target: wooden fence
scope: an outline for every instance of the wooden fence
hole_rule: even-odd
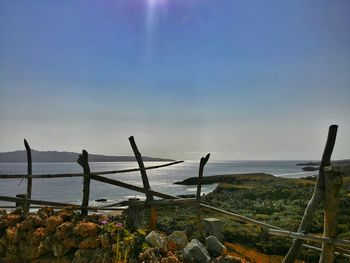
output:
[[[83,150],[77,162],[83,167],[83,173],[69,174],[54,174],[32,175],[32,166],[31,151],[29,145],[25,139],[25,146],[27,153],[28,172],[24,175],[0,175],[0,179],[27,178],[27,193],[24,198],[4,196],[0,196],[0,201],[14,202],[24,204],[25,211],[29,211],[30,205],[38,205],[34,208],[44,205],[52,206],[56,208],[69,206],[76,209],[80,209],[82,214],[86,215],[88,210],[96,211],[101,210],[116,210],[121,205],[128,205],[134,207],[149,207],[151,212],[150,215],[150,228],[155,229],[157,216],[156,207],[163,205],[176,204],[187,204],[196,205],[198,215],[201,209],[209,209],[214,212],[230,216],[234,220],[267,229],[271,235],[283,236],[293,238],[293,244],[290,250],[286,256],[283,262],[294,262],[301,246],[321,251],[320,262],[334,262],[334,254],[340,254],[346,257],[350,258],[350,241],[346,240],[340,240],[335,238],[337,206],[339,206],[339,192],[341,184],[339,182],[340,172],[330,166],[330,160],[334,145],[337,131],[337,125],[330,126],[325,149],[322,158],[319,174],[313,195],[307,207],[298,232],[292,232],[284,229],[228,211],[217,208],[201,202],[201,189],[203,173],[204,168],[209,159],[210,154],[200,160],[196,198],[182,198],[152,190],[148,180],[147,170],[159,168],[177,164],[184,161],[177,161],[160,165],[145,167],[140,153],[132,136],[129,139],[132,148],[139,167],[139,168],[98,172],[92,173],[90,170],[87,151]],[[63,178],[65,177],[83,177],[83,193],[82,204],[80,205],[31,199],[32,187],[32,179],[43,178]],[[142,193],[146,195],[146,201],[139,201],[131,200],[104,206],[89,206],[90,180],[102,182]],[[325,231],[323,237],[317,236],[309,233],[312,220],[317,207],[323,201],[326,203],[325,208],[325,220],[324,225]],[[101,175],[133,172],[140,171],[143,187],[136,186],[102,176]],[[304,240],[316,242],[322,244],[322,248],[308,245],[303,243]],[[154,197],[163,198],[155,201]]]

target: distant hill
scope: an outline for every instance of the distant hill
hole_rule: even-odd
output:
[[[49,151],[42,151],[32,150],[32,161],[35,162],[76,162],[80,153],[69,152]],[[135,156],[109,156],[94,154],[89,154],[89,161],[94,162],[132,162],[136,161]],[[0,162],[9,162],[18,163],[27,161],[26,150],[21,150],[17,151],[0,153]],[[174,161],[170,159],[155,158],[143,156],[143,161]]]
[[[344,159],[342,160],[333,160],[332,159],[331,164],[336,165],[350,165],[350,159]],[[319,161],[309,161],[311,162],[297,163],[298,166],[320,166],[321,162]]]

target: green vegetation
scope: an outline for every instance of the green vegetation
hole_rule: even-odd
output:
[[[222,209],[236,213],[283,228],[292,231],[297,231],[305,209],[313,193],[315,182],[315,178],[299,179],[288,179],[275,177],[263,174],[262,176],[256,174],[251,176],[241,175],[230,175],[229,179],[220,184],[213,193],[208,194],[202,198],[202,202]],[[222,228],[225,241],[233,243],[240,243],[260,250],[267,254],[273,255],[285,255],[290,247],[292,240],[288,238],[277,237],[268,234],[267,230],[247,224],[239,223],[228,216],[220,215],[211,211],[201,210],[201,217],[214,217],[221,218],[223,222]],[[169,208],[159,214],[164,216],[160,218],[159,227],[165,229],[170,226],[171,230],[178,229],[185,229],[190,236],[200,237],[201,224],[198,223],[194,208],[175,207],[171,212]],[[349,211],[350,203],[350,177],[344,177],[344,183],[341,192],[341,202],[338,220],[338,238],[350,240],[350,215]],[[323,231],[323,210],[321,206],[317,211],[314,220],[311,231],[312,233],[322,235]],[[318,261],[319,253],[320,252],[308,249],[303,249],[301,255],[301,260]],[[341,257],[337,262],[349,262],[347,258]],[[321,245],[309,243],[311,245]]]

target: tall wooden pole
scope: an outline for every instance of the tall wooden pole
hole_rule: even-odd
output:
[[[331,238],[336,238],[336,219],[339,208],[340,202],[340,190],[343,182],[342,178],[341,173],[337,171],[331,167],[324,167],[325,177],[325,194],[324,217],[324,237]],[[324,243],[322,245],[322,250],[319,263],[334,263],[334,256],[335,248],[334,244]]]
[[[209,153],[205,156],[207,157],[202,157],[200,161],[198,176],[197,192],[196,195],[196,211],[198,224],[200,236],[205,239],[205,236],[203,224],[201,216],[200,202],[201,192],[202,181],[204,169],[204,167],[208,161],[210,156],[210,153]]]
[[[198,203],[200,202],[201,192],[202,181],[203,175],[204,167],[208,161],[210,157],[210,153],[205,156],[207,157],[202,157],[200,161],[199,171],[198,176],[198,183],[197,188],[196,199]]]
[[[26,139],[24,139],[24,143],[27,155],[27,193],[26,197],[27,199],[31,199],[32,187],[32,162],[31,149]],[[25,207],[26,212],[29,212],[30,207],[30,203],[27,203]]]
[[[83,150],[81,155],[79,155],[79,157],[77,161],[79,165],[81,165],[83,169],[84,174],[83,185],[83,195],[82,206],[85,207],[87,207],[89,203],[90,183],[90,169],[88,161],[88,152],[85,150]],[[84,208],[81,210],[81,214],[83,215],[87,215],[88,214],[88,210],[85,208]]]
[[[308,233],[312,224],[314,214],[316,210],[320,203],[324,200],[325,196],[325,180],[324,169],[326,166],[330,166],[330,161],[333,150],[335,143],[337,133],[338,125],[331,125],[329,128],[328,135],[320,166],[319,173],[316,183],[313,195],[308,204],[306,209],[302,220],[298,230],[299,233]],[[292,245],[282,263],[293,263],[298,254],[300,250],[301,245],[303,244],[303,240],[299,239],[294,239]]]

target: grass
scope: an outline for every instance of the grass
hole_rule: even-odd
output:
[[[230,175],[229,179],[218,185],[215,191],[203,197],[201,202],[226,210],[230,211],[292,231],[297,231],[306,207],[313,193],[315,182],[315,178],[301,179],[288,179],[275,177],[264,174],[252,174],[250,175]],[[234,244],[240,244],[268,255],[285,255],[290,247],[292,240],[288,238],[277,237],[269,235],[267,230],[247,224],[243,224],[233,221],[231,217],[217,214],[207,209],[202,209],[201,218],[212,217],[220,218],[223,222],[222,231],[225,241]],[[159,225],[160,229],[186,230],[190,238],[201,238],[201,225],[198,220],[194,207],[177,206],[165,208],[159,211]],[[338,219],[338,238],[350,240],[350,177],[344,177],[344,182],[341,191],[341,201]],[[312,233],[323,233],[323,209],[321,205],[315,215],[311,229]],[[306,249],[302,249],[300,260],[318,261],[319,252]],[[345,258],[338,258],[336,262],[350,262]]]

